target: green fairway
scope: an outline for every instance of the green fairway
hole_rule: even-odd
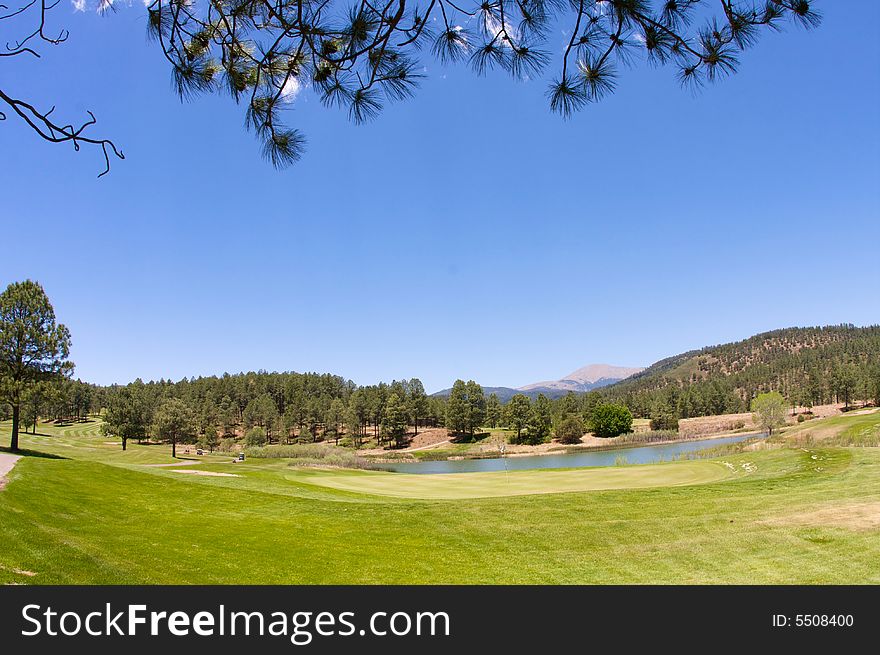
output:
[[[456,499],[603,490],[702,484],[732,477],[736,472],[718,462],[692,461],[670,466],[664,464],[615,468],[609,467],[563,470],[529,470],[509,472],[459,473],[438,475],[389,473],[366,471],[303,472],[304,479],[313,484],[354,492],[417,499]]]
[[[0,492],[0,583],[39,584],[64,583],[801,583],[880,583],[880,449],[830,447],[780,448],[722,456],[713,461],[691,461],[647,466],[441,475],[410,475],[363,471],[302,469],[282,460],[255,460],[233,465],[229,454],[204,457],[194,466],[158,467],[172,461],[169,447],[131,443],[127,452],[100,435],[97,422],[65,427],[39,426],[40,436],[22,435],[22,446],[29,450],[10,473],[6,489]],[[840,417],[834,429],[863,428],[864,417]],[[213,477],[178,473],[174,470],[222,471],[236,477]],[[0,439],[8,439],[8,424],[3,424]]]

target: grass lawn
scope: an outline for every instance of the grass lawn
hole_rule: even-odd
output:
[[[480,498],[522,495],[703,484],[733,477],[738,471],[733,471],[719,462],[691,461],[678,466],[654,465],[640,466],[516,471],[512,472],[460,473],[436,475],[391,473],[372,471],[302,471],[302,479],[312,484],[360,493],[426,500]]]
[[[169,447],[131,444],[126,452],[99,433],[97,422],[64,427],[39,426],[39,435],[22,435],[22,447],[31,450],[13,469],[0,499],[0,583],[46,584],[57,583],[683,583],[880,583],[880,448],[826,447],[822,441],[804,448],[784,448],[722,456],[715,460],[603,469],[460,474],[437,476],[296,468],[284,460],[254,460],[232,465],[230,455],[204,456],[198,466],[160,467],[172,461]],[[873,419],[849,415],[829,420],[838,432],[867,429]],[[211,477],[178,473],[174,469],[225,472],[236,477]],[[8,425],[0,423],[0,443],[8,443]]]

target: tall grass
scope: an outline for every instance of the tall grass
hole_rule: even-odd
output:
[[[291,459],[290,466],[327,466],[347,468],[372,468],[369,462],[348,450],[331,445],[318,443],[319,444],[303,444],[264,446],[260,447],[246,447],[244,451],[247,457],[270,459]]]
[[[679,453],[677,457],[679,461],[710,459],[737,454],[745,452],[747,446],[756,443],[752,440],[747,440],[743,441],[730,443],[699,450]]]
[[[613,442],[615,446],[619,445],[652,443],[676,440],[688,437],[684,437],[674,430],[652,430],[643,432],[634,432],[623,434],[616,438]]]

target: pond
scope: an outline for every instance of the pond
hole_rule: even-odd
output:
[[[619,458],[625,458],[627,464],[646,464],[673,460],[683,453],[699,451],[766,435],[759,433],[751,433],[728,437],[692,440],[675,443],[551,455],[543,455],[496,458],[411,462],[381,464],[383,469],[396,472],[418,474],[433,474],[514,470],[615,466]]]

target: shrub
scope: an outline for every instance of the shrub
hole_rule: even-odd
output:
[[[803,423],[806,420],[804,415],[803,414],[799,414],[797,418],[797,422],[799,423]]]
[[[264,431],[258,427],[253,427],[245,434],[245,442],[247,446],[260,446],[266,443],[267,440]]]
[[[305,426],[301,428],[298,434],[297,441],[298,443],[303,444],[310,443],[314,441],[311,431]]]
[[[573,444],[580,443],[582,437],[585,431],[582,420],[577,415],[572,415],[562,420],[556,431],[557,437],[561,443],[568,444]]]
[[[677,431],[679,426],[677,418],[672,413],[663,411],[655,414],[651,417],[650,424],[651,430],[658,431],[664,431],[666,430]]]
[[[230,452],[239,449],[236,439],[232,438],[225,438],[221,440],[219,445],[217,449],[223,452]]]
[[[619,435],[632,431],[633,415],[627,407],[620,405],[608,403],[599,405],[593,410],[592,419],[592,432],[596,437],[605,438],[615,437]]]

